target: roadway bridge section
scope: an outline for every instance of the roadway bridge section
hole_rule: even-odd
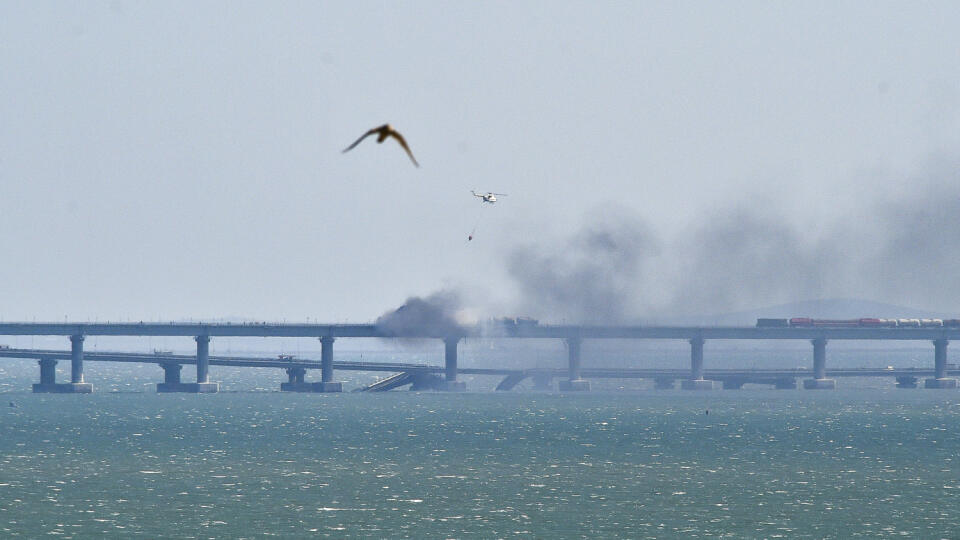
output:
[[[465,389],[465,383],[457,380],[458,373],[483,373],[507,375],[501,386],[505,389],[533,376],[536,388],[548,385],[555,372],[466,369],[458,369],[458,343],[466,337],[563,339],[568,350],[568,365],[559,384],[560,391],[590,390],[588,378],[609,375],[653,378],[659,387],[671,386],[678,377],[684,390],[713,389],[715,380],[723,380],[725,387],[734,388],[748,382],[770,383],[778,387],[789,387],[785,374],[765,374],[763,379],[754,371],[737,375],[704,370],[704,345],[709,340],[807,340],[812,344],[813,361],[812,370],[793,376],[810,376],[802,382],[806,389],[835,389],[835,376],[847,376],[826,368],[826,347],[829,340],[909,340],[930,341],[934,346],[933,370],[913,370],[907,373],[885,370],[880,375],[896,375],[900,387],[915,386],[919,377],[930,375],[924,382],[925,388],[957,388],[957,380],[948,376],[947,347],[950,340],[960,338],[960,328],[934,327],[923,328],[737,327],[670,327],[543,325],[462,327],[455,335],[440,335],[428,332],[394,335],[374,325],[180,323],[0,323],[0,336],[61,335],[70,339],[71,379],[69,383],[56,383],[55,364],[68,353],[50,351],[54,356],[29,351],[40,363],[40,382],[34,385],[34,392],[90,393],[93,385],[85,381],[83,374],[84,353],[83,346],[85,336],[192,336],[197,343],[195,356],[158,358],[154,355],[115,354],[115,361],[135,361],[157,363],[164,367],[164,382],[157,385],[160,392],[217,392],[220,385],[209,380],[209,366],[223,361],[256,367],[283,367],[290,377],[285,390],[341,393],[343,384],[334,380],[334,369],[350,369],[345,363],[334,363],[334,343],[337,337],[362,338],[414,338],[443,340],[445,353],[443,368],[383,364],[381,371],[438,372],[441,376],[430,386],[439,390],[457,391]],[[581,346],[584,339],[674,339],[687,341],[691,348],[690,370],[682,374],[669,370],[585,370],[581,364]],[[277,366],[271,363],[285,360],[259,359],[260,364],[256,366],[248,359],[210,359],[209,340],[217,337],[314,337],[321,341],[321,362],[295,362]],[[179,374],[184,364],[196,365],[196,382],[183,382]],[[312,383],[305,382],[306,369],[321,370],[321,381]],[[11,356],[23,350],[0,349],[0,356]]]

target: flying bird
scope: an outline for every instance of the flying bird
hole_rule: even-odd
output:
[[[419,166],[403,136],[388,124],[384,125],[371,129],[343,151],[345,153],[355,147],[367,137],[374,134],[378,134],[377,144],[384,142],[388,137],[394,137],[406,152],[415,166]]]

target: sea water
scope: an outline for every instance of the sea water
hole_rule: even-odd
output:
[[[37,370],[33,363],[5,361],[0,366],[0,537],[126,538],[399,537],[416,538],[505,537],[634,538],[691,537],[960,537],[960,432],[960,395],[955,391],[893,389],[891,380],[841,381],[837,391],[772,390],[759,387],[714,392],[657,391],[643,387],[579,394],[529,392],[282,394],[275,391],[281,376],[264,384],[261,370],[210,370],[243,390],[210,395],[156,395],[152,387],[161,372],[155,367],[88,363],[87,373],[98,381],[92,395],[45,395],[26,392]]]

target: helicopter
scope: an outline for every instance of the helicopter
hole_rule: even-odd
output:
[[[488,203],[493,204],[497,201],[497,196],[503,197],[508,195],[506,194],[489,192],[485,193],[477,193],[471,189],[471,193],[476,197],[480,198],[484,202]]]

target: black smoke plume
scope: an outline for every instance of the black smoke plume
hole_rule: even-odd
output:
[[[463,329],[456,319],[456,313],[461,305],[461,299],[458,292],[450,290],[443,290],[424,297],[415,296],[408,298],[404,304],[398,308],[381,315],[375,322],[378,330],[385,335],[400,337],[438,337],[462,335]]]

